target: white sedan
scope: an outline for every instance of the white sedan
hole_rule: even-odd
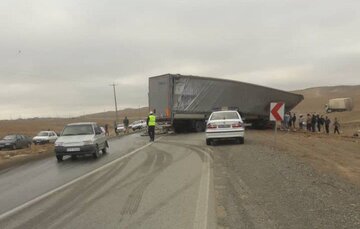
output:
[[[216,140],[227,139],[236,139],[238,143],[243,144],[244,142],[244,137],[245,129],[244,124],[240,115],[237,111],[218,111],[212,113],[209,118],[207,122],[206,131],[206,145],[210,145],[212,141]]]
[[[35,144],[54,143],[57,139],[58,138],[57,134],[53,131],[41,131],[36,135],[38,136],[33,137],[32,141],[33,141],[34,145]]]

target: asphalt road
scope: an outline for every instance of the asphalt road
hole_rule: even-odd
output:
[[[319,172],[287,154],[274,151],[259,141],[252,131],[247,131],[245,145],[239,145],[232,142],[224,142],[215,146],[205,146],[204,133],[162,136],[154,143],[149,143],[148,138],[135,134],[111,141],[109,154],[97,160],[90,158],[68,159],[59,164],[54,157],[0,172],[0,228],[360,228],[360,196],[359,187]]]
[[[141,137],[138,133],[118,139],[111,140],[109,153],[97,160],[90,158],[79,158],[75,160],[68,159],[61,163],[57,163],[55,158],[50,158],[5,171],[0,174],[0,228],[215,228],[214,202],[211,168],[211,158],[208,153],[200,147],[192,148],[176,143],[176,139],[169,137],[158,138],[155,143],[149,143],[147,137]],[[170,142],[175,140],[174,145]]]

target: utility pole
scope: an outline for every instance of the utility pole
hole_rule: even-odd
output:
[[[118,122],[118,114],[117,103],[116,92],[116,88],[117,84],[113,83],[113,84],[108,85],[113,87],[114,98],[115,104],[115,119],[117,125]]]

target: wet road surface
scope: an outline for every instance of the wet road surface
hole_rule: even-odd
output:
[[[55,157],[42,160],[0,172],[0,228],[360,228],[360,196],[359,187],[315,170],[310,166],[287,154],[275,151],[261,142],[252,131],[247,131],[245,145],[239,145],[232,142],[223,142],[214,146],[206,146],[203,133],[162,136],[154,143],[149,143],[147,137],[141,137],[138,133],[110,141],[110,153],[97,160],[90,158],[68,159],[61,163],[57,163]]]
[[[211,159],[207,152],[200,148],[192,148],[179,144],[168,137],[159,138],[155,143],[148,143],[148,138],[134,134],[110,141],[109,154],[97,160],[90,158],[79,158],[75,160],[68,159],[61,163],[57,163],[54,157],[3,172],[0,176],[0,192],[4,193],[0,196],[1,213],[0,228],[7,228],[214,228],[215,224],[213,193],[210,189],[211,173]]]

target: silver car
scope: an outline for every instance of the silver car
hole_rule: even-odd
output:
[[[108,143],[105,134],[97,124],[93,122],[84,122],[82,123],[74,123],[66,125],[62,132],[60,136],[55,143],[55,151],[56,157],[58,161],[62,161],[64,155],[69,155],[73,158],[79,155],[84,155],[89,154],[96,158],[100,157],[100,150],[103,154],[107,153]]]
[[[243,144],[244,140],[245,129],[243,121],[240,115],[237,111],[218,111],[212,113],[209,118],[207,122],[206,133],[206,145],[210,145],[212,141],[216,140],[227,139],[235,139],[238,143]]]

